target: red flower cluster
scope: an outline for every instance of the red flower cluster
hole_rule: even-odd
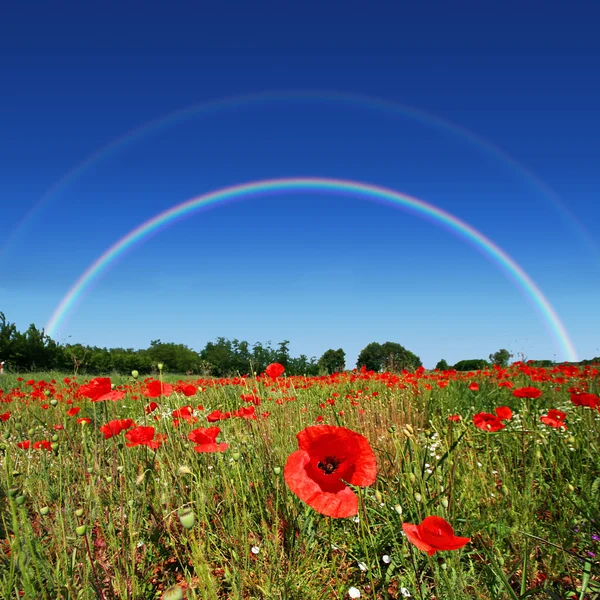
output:
[[[541,422],[549,426],[557,428],[561,428],[568,429],[564,421],[566,417],[566,413],[555,409],[548,410],[548,414],[540,417]]]
[[[134,426],[135,424],[132,419],[116,419],[108,422],[99,428],[99,431],[104,434],[104,439],[108,439],[119,434],[121,431],[126,430]]]
[[[515,389],[512,393],[514,397],[523,398],[534,399],[538,398],[542,395],[542,391],[540,389],[532,387],[524,387]]]
[[[495,414],[481,412],[474,415],[473,418],[473,422],[476,427],[484,431],[496,432],[506,427],[503,421],[511,419],[513,414],[510,408],[506,406],[502,406],[495,409]]]
[[[132,447],[142,445],[155,450],[159,448],[160,444],[166,439],[166,435],[162,434],[155,434],[155,428],[148,426],[138,426],[128,431],[125,436],[128,441],[126,444],[127,447]]]

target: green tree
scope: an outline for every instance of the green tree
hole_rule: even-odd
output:
[[[413,353],[397,343],[387,341],[381,346],[382,360],[382,367],[384,371],[395,372],[405,370],[413,370],[423,365],[420,358]]]
[[[507,367],[510,359],[514,355],[505,349],[501,349],[496,352],[489,355],[489,360],[495,365],[501,367]]]
[[[460,361],[453,366],[454,370],[463,372],[470,371],[476,371],[484,369],[490,365],[485,359],[468,359]]]
[[[445,359],[441,359],[436,365],[435,369],[442,371],[446,371],[450,369],[450,367]]]
[[[318,362],[318,366],[329,374],[343,371],[345,367],[345,351],[340,347],[338,350],[328,349],[321,357]]]
[[[383,363],[383,352],[381,344],[373,341],[363,348],[359,354],[357,361],[357,368],[359,369],[364,366],[367,370],[371,370],[377,372],[381,370]]]

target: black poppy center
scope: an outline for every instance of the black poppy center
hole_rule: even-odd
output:
[[[325,474],[329,475],[336,471],[341,461],[336,458],[332,456],[327,456],[323,461],[319,461],[318,468],[322,470]]]

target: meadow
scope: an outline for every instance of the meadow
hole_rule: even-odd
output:
[[[348,598],[441,600],[542,598],[592,600],[600,597],[600,405],[599,366],[539,368],[519,363],[468,373],[417,370],[395,374],[354,371],[319,377],[288,377],[274,364],[257,377],[182,378],[159,372],[154,378],[120,377],[87,379],[55,373],[0,376],[0,514],[0,598],[42,599],[303,599]]]

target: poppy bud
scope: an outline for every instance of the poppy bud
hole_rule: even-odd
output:
[[[49,512],[49,507],[45,506],[45,507],[40,508],[40,513],[42,516],[46,516]]]
[[[409,476],[410,483],[414,485],[416,481],[416,477],[414,473],[410,473]]]
[[[89,474],[93,473],[93,469],[92,467],[88,467],[87,470]]]
[[[84,512],[85,511],[81,508],[74,510],[74,513],[76,517],[80,517],[83,516]]]
[[[57,451],[59,447],[59,444],[57,442],[53,442],[52,444],[51,442],[51,448],[53,451]]]
[[[17,488],[12,488],[8,489],[8,496],[12,498],[16,497],[19,492],[19,489]]]
[[[175,585],[166,590],[162,596],[162,600],[183,600],[184,598],[182,589],[179,586]]]
[[[139,372],[136,370],[132,370],[131,374],[134,379],[137,379],[139,376]]]
[[[15,501],[17,505],[21,505],[24,504],[25,500],[25,496],[24,495],[20,495],[15,498]]]
[[[189,530],[193,528],[195,521],[195,516],[192,507],[184,507],[178,511],[179,519],[183,527],[187,530]]]
[[[51,405],[53,406],[57,406],[58,402],[56,399],[52,399],[50,402]]]
[[[118,467],[117,465],[117,470],[119,473],[123,473],[124,471],[124,467],[123,465],[119,465]]]
[[[378,490],[376,490],[375,493],[375,498],[378,503],[382,503],[383,499],[381,492]]]
[[[191,468],[190,470],[189,467],[181,465],[178,469],[179,474],[183,475],[188,474],[192,474]]]
[[[84,536],[85,535],[87,530],[86,525],[81,525],[76,528],[76,531],[77,535],[82,536]]]
[[[232,458],[236,461],[238,461],[239,460],[241,455],[240,454],[239,452],[233,452],[232,454]]]
[[[575,488],[569,483],[567,486],[570,492],[573,493],[575,490]]]
[[[58,435],[54,434],[52,437],[52,441],[54,442],[58,442]]]
[[[127,503],[130,508],[134,508],[133,507],[135,504],[134,500],[130,499]]]
[[[402,515],[403,511],[401,505],[398,504],[394,506],[394,510],[400,515]]]
[[[107,483],[111,483],[112,481],[112,476],[106,476],[105,479]]]
[[[281,468],[278,466],[277,466],[273,468],[273,470],[275,475],[280,475],[281,471]]]
[[[416,502],[419,503],[422,501],[422,497],[420,493],[415,493],[414,496]]]
[[[163,365],[164,367],[163,363],[158,363],[157,366],[158,370],[161,371],[163,370]]]
[[[444,508],[447,509],[449,504],[448,499],[444,497],[444,498],[441,499],[441,503]]]

